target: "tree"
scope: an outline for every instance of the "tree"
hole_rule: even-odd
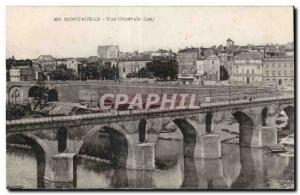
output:
[[[158,78],[162,80],[167,80],[168,78],[173,79],[175,79],[178,73],[178,65],[176,61],[172,60],[167,60],[165,61],[153,61],[146,64],[146,66],[147,70],[153,73],[154,77]]]
[[[144,67],[138,71],[137,76],[140,78],[153,78],[154,77],[153,72],[149,71],[146,67]]]
[[[118,68],[115,66],[105,65],[101,67],[100,70],[100,74],[101,78],[109,80],[117,80],[119,77],[118,72]]]

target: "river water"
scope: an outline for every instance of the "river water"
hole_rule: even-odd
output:
[[[155,171],[137,171],[122,169],[116,169],[108,165],[100,164],[96,162],[80,159],[77,160],[77,180],[75,188],[81,189],[126,188],[145,188],[168,189],[178,189],[182,188],[189,189],[290,189],[294,188],[294,157],[289,155],[271,155],[262,149],[248,148],[244,148],[240,149],[238,145],[232,144],[222,144],[222,158],[211,160],[196,159],[185,157],[181,154],[178,154],[170,160],[166,160],[164,164],[156,167]],[[34,151],[13,148],[9,148],[6,155],[7,161],[7,187],[13,187],[34,189],[38,187],[37,174],[37,164]]]

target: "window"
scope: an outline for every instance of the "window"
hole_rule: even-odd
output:
[[[284,76],[287,76],[287,71],[284,71]]]
[[[269,64],[266,64],[267,69],[269,66]]]
[[[287,66],[287,64],[285,62],[284,65],[285,69]]]
[[[279,62],[278,65],[279,69],[281,66],[281,64]]]
[[[275,71],[272,71],[272,76],[275,76]]]
[[[126,69],[125,71],[125,67],[123,67],[123,71],[125,74]]]
[[[266,71],[266,76],[269,76],[269,71]]]
[[[252,70],[252,74],[254,74],[254,70]]]
[[[250,71],[248,70],[247,70],[247,74],[248,76]]]
[[[278,76],[281,76],[281,71],[278,71]]]
[[[275,67],[275,64],[273,62],[272,67]]]

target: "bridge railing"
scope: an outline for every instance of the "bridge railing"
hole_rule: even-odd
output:
[[[112,112],[102,113],[97,113],[77,115],[67,116],[58,116],[39,118],[19,119],[15,120],[7,121],[6,122],[7,125],[30,124],[34,123],[57,122],[70,121],[81,120],[85,120],[90,119],[115,117],[132,115],[147,114],[160,113],[181,112],[185,112],[189,113],[195,111],[196,113],[199,109],[179,109],[167,110],[163,110],[159,108],[155,108],[157,109],[141,110],[129,110]],[[257,97],[250,100],[249,99],[245,99],[232,101],[228,100],[228,101],[213,102],[201,103],[200,105],[200,109],[209,107],[218,106],[235,105],[252,103],[259,102],[279,100],[290,99],[294,99],[293,95],[281,95],[283,96],[273,97]]]

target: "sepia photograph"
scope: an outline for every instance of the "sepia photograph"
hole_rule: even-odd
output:
[[[244,190],[250,191],[269,190],[291,191],[296,189],[295,138],[295,115],[296,73],[294,36],[295,28],[295,8],[290,6],[56,6],[6,6],[5,11],[6,57],[6,141],[5,145],[6,151],[6,189],[11,190],[137,190],[223,191]]]

